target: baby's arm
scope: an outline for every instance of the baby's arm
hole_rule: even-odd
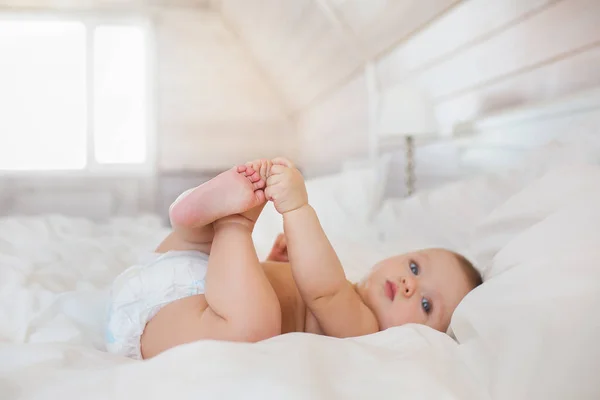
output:
[[[288,240],[288,254],[292,268],[293,275],[303,299],[315,317],[326,335],[338,337],[360,336],[378,331],[378,324],[372,312],[362,301],[351,283],[347,281],[341,264],[322,228],[314,209],[307,204],[297,209],[284,213],[284,230]]]
[[[341,264],[322,228],[315,211],[308,203],[304,181],[299,171],[288,160],[275,160],[276,164],[282,163],[286,165],[274,165],[267,183],[266,196],[273,201],[277,210],[283,215],[285,235],[287,239],[288,253],[293,275],[302,298],[315,317],[326,335],[338,337],[360,336],[378,331],[378,323],[370,309],[364,304],[351,283],[347,281]]]

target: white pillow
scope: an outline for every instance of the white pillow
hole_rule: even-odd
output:
[[[342,172],[306,180],[306,186],[310,203],[316,212],[325,232],[331,240],[337,240],[340,246],[350,247],[347,243],[360,243],[364,241],[376,241],[377,233],[375,226],[369,224],[369,220],[374,211],[378,209],[383,195],[387,161],[384,159],[374,164],[348,167]],[[277,235],[283,231],[282,217],[278,213],[270,201],[266,206],[258,220],[253,233],[253,237],[259,258],[266,257]]]
[[[391,155],[383,155],[379,159],[375,160],[349,161],[344,163],[339,183],[339,189],[335,194],[337,202],[347,215],[357,222],[369,223],[377,213],[383,203],[391,160]]]
[[[420,247],[440,246],[460,251],[467,249],[471,232],[477,224],[495,208],[522,187],[522,182],[517,182],[509,176],[487,175],[449,184],[434,190],[419,192],[410,198],[406,199],[390,199],[386,200],[375,220],[380,232],[380,236],[385,242],[402,244],[408,241]]]
[[[470,246],[468,253],[475,261],[486,279],[501,273],[508,264],[503,262],[504,267],[492,264],[493,258],[504,255],[498,253],[509,244],[517,235],[541,221],[563,206],[571,203],[578,198],[588,196],[600,188],[600,167],[592,165],[572,165],[553,169],[510,198],[478,224],[470,235]]]
[[[493,398],[528,399],[600,398],[600,387],[597,383],[597,372],[600,368],[600,316],[600,247],[600,168],[595,166],[573,166],[552,171],[516,195],[496,210],[482,225],[473,238],[475,247],[494,249],[490,264],[485,266],[486,281],[463,300],[453,315],[451,330],[459,342],[464,359],[479,379],[486,383]]]
[[[488,262],[490,254],[482,254],[482,249],[469,247],[473,238],[484,233],[475,230],[482,220],[511,196],[548,172],[560,166],[600,164],[600,136],[586,133],[574,133],[559,141],[555,141],[533,151],[522,163],[503,173],[487,174],[445,185],[439,188],[417,192],[411,199],[389,199],[385,201],[374,221],[379,231],[378,237],[392,243],[405,243],[408,237],[419,247],[440,246],[450,248],[478,261]]]
[[[554,140],[538,149],[534,150],[526,159],[522,166],[519,167],[521,174],[527,177],[535,176],[538,177],[547,171],[560,166],[575,164],[600,164],[600,136],[595,130],[592,132],[580,132],[576,131],[565,133],[561,138]]]

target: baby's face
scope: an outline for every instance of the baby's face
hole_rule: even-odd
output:
[[[357,285],[358,292],[367,306],[373,311],[378,320],[381,330],[409,323],[423,324],[443,332],[447,330],[453,312],[459,303],[472,288],[455,255],[451,252],[441,249],[428,249],[412,253],[409,253],[389,258],[376,264],[370,274]]]

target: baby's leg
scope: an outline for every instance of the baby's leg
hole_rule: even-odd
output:
[[[171,250],[196,250],[209,253],[214,231],[212,222],[225,216],[245,212],[256,207],[253,213],[259,213],[265,202],[263,189],[265,184],[259,173],[250,166],[245,165],[236,167],[225,172],[205,183],[184,193],[174,202],[169,211],[173,231],[157,248],[156,252],[165,252]]]
[[[201,315],[201,336],[208,339],[253,342],[266,339],[281,334],[281,313],[279,301],[258,259],[251,236],[255,220],[250,216],[235,215],[221,219],[214,223],[215,234],[209,259],[205,285],[205,298],[209,306]]]

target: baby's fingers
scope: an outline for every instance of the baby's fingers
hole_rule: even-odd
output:
[[[270,171],[271,172],[270,176],[276,175],[280,175],[285,173],[289,168],[285,166],[278,164],[273,164]]]
[[[285,158],[281,157],[277,157],[272,160],[272,161],[274,165],[281,165],[289,168],[293,168],[295,167],[293,163],[289,160]]]
[[[274,201],[274,195],[275,189],[271,186],[267,186],[267,187],[264,191],[265,196],[267,201]]]
[[[245,165],[254,169],[255,171],[259,173],[259,174],[262,179],[266,179],[270,174],[270,169],[272,164],[272,160],[262,159],[256,159],[258,160],[253,160],[246,163]]]
[[[272,174],[267,179],[266,183],[268,188],[269,187],[274,186],[282,181],[282,175],[280,174]]]
[[[261,177],[266,178],[271,174],[272,162],[269,160],[261,160],[260,171],[260,173]]]

